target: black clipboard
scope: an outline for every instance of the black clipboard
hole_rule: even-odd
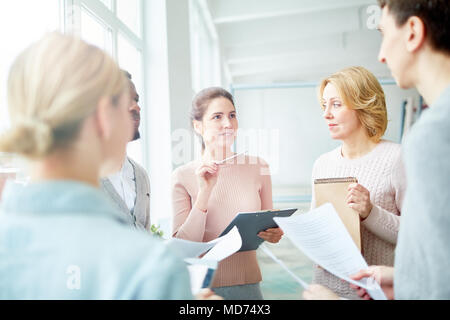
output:
[[[238,213],[236,216],[220,236],[227,234],[235,226],[237,227],[242,239],[242,245],[239,252],[255,250],[265,241],[257,236],[257,234],[262,231],[272,228],[277,228],[278,226],[273,219],[276,217],[288,217],[295,213],[298,209],[290,208],[292,209],[274,210],[262,211],[258,212]]]

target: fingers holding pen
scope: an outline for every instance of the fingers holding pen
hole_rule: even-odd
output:
[[[219,169],[219,165],[218,165],[215,163],[208,163],[200,166],[197,170],[197,174],[200,176],[204,176],[207,174],[215,175],[218,173]]]
[[[220,169],[220,166],[212,162],[207,162],[209,163],[204,163],[200,165],[196,171],[196,174],[199,187],[199,190],[204,192],[210,194],[216,183],[218,178],[218,174]]]

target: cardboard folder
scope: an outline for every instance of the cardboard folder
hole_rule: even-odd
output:
[[[331,203],[334,207],[356,245],[361,252],[361,241],[360,218],[359,214],[347,205],[346,200],[349,185],[358,182],[356,178],[349,177],[347,178],[338,178],[318,179],[314,181],[314,187],[316,207],[321,206],[326,203]]]

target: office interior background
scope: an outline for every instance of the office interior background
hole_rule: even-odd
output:
[[[234,93],[241,133],[235,146],[236,150],[263,157],[272,167],[274,208],[296,207],[301,212],[308,212],[311,195],[311,172],[314,161],[319,155],[338,146],[339,142],[330,139],[317,98],[317,85],[321,79],[344,67],[360,65],[373,72],[383,85],[385,91],[389,116],[389,124],[385,138],[399,143],[420,114],[423,102],[416,90],[402,90],[396,86],[386,65],[379,62],[377,58],[381,37],[376,28],[380,12],[375,0],[38,0],[0,1],[0,131],[8,127],[6,85],[9,68],[17,54],[48,31],[56,30],[77,35],[109,52],[122,67],[131,73],[140,96],[142,139],[129,145],[128,154],[148,170],[151,183],[151,223],[160,224],[167,238],[171,233],[171,174],[174,169],[198,156],[200,147],[190,127],[189,112],[192,99],[199,90],[212,86],[220,86]],[[264,264],[266,258],[263,253],[258,253],[263,262],[264,289],[267,298],[300,298],[298,286],[275,265]],[[281,256],[303,276],[310,277],[310,262],[292,249],[287,239],[283,241],[274,252]],[[2,154],[0,162],[3,173],[19,170],[18,179],[27,179],[21,160],[11,155]]]

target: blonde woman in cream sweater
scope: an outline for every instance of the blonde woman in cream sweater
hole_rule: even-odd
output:
[[[323,116],[333,139],[342,141],[342,146],[319,157],[313,167],[312,179],[354,177],[358,178],[358,184],[354,184],[349,187],[347,198],[348,206],[352,208],[360,215],[361,224],[362,254],[369,265],[385,265],[392,266],[394,262],[394,253],[399,227],[401,210],[406,183],[401,156],[401,145],[380,138],[384,135],[387,125],[387,113],[383,89],[373,74],[361,67],[352,67],[340,71],[323,80],[320,86],[319,95],[324,112]],[[341,297],[351,299],[358,299],[356,292],[347,284],[320,267],[316,265],[313,282],[324,286],[333,291]],[[314,193],[311,208],[315,207]]]
[[[174,171],[172,195],[173,201],[173,237],[200,242],[206,242],[217,238],[239,212],[259,211],[273,208],[271,178],[268,165],[262,159],[243,155],[219,165],[215,163],[235,155],[231,150],[238,128],[238,123],[233,98],[226,90],[212,87],[201,91],[194,99],[191,112],[191,119],[195,131],[201,138],[203,146],[202,158],[187,164]],[[219,263],[212,285],[214,291],[225,299],[252,300],[263,299],[259,284],[262,279],[256,256],[256,250],[236,253]],[[277,228],[261,232],[259,236],[269,242],[276,243],[281,239],[283,232]]]

